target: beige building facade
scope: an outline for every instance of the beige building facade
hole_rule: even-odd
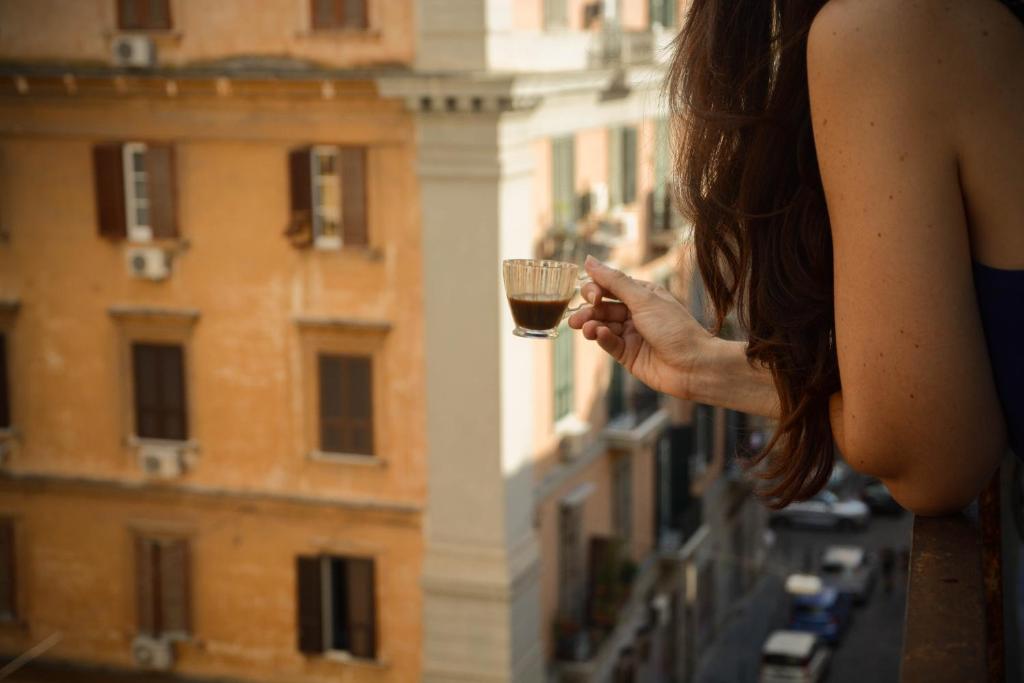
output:
[[[660,398],[619,372],[597,348],[567,332],[551,343],[514,338],[500,278],[501,259],[530,256],[579,261],[589,253],[660,283],[699,309],[685,227],[666,205],[670,144],[660,90],[666,52],[683,8],[671,1],[337,0],[217,0],[51,0],[0,4],[0,400],[0,653],[13,656],[55,636],[45,660],[73,667],[169,670],[180,676],[262,681],[608,681],[628,671],[646,681],[684,680],[728,604],[742,593],[760,556],[760,514],[733,468],[736,446],[755,429],[737,416]]]

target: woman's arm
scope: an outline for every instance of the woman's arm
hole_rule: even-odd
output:
[[[724,407],[749,414],[779,418],[779,398],[769,371],[749,363],[746,356],[746,342],[725,340],[716,338],[707,342],[707,349],[695,365],[691,378],[689,394],[686,398],[697,402]]]
[[[587,339],[594,340],[632,374],[654,389],[681,398],[753,414],[777,417],[779,410],[778,399],[769,372],[748,364],[744,342],[728,341],[714,337],[664,288],[634,279],[589,257],[585,267],[594,281],[583,286],[583,296],[593,305],[571,315],[569,326],[580,330]],[[601,301],[608,294],[623,302]]]
[[[968,226],[959,182],[958,148],[962,141],[961,102],[971,94],[970,54],[952,54],[950,46],[964,47],[964,18],[941,3],[892,3],[885,0],[832,0],[816,18],[808,41],[808,72],[815,142],[829,209],[833,241],[837,349],[843,393],[832,398],[830,408],[834,434],[849,465],[884,479],[899,502],[918,513],[938,513],[960,508],[974,498],[993,472],[1004,447],[1004,433],[974,294]],[[967,25],[980,34],[984,26]]]

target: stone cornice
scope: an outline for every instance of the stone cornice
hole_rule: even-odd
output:
[[[376,82],[381,96],[403,99],[408,110],[424,113],[485,112],[527,111],[533,109],[545,98],[579,93],[611,93],[610,97],[627,95],[634,90],[654,90],[659,87],[664,74],[664,67],[655,64],[621,69],[594,69],[553,73],[490,73],[438,74],[415,72],[379,76]]]

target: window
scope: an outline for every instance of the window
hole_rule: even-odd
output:
[[[311,8],[312,26],[314,30],[332,30],[343,29],[364,30],[368,28],[367,0],[312,0]]]
[[[572,136],[551,139],[552,164],[552,214],[554,227],[569,230],[575,230],[576,211],[577,207],[575,191],[575,142]]]
[[[8,518],[0,518],[0,621],[14,620],[17,616],[16,595],[16,569],[15,536],[14,521]]]
[[[147,183],[148,176],[145,165],[146,153],[146,145],[139,143],[124,144],[122,149],[123,153],[127,232],[129,240],[142,242],[152,240],[152,231],[149,215],[149,203],[147,197]]]
[[[658,119],[655,125],[654,157],[654,184],[651,195],[651,231],[657,231],[668,230],[671,226],[671,201],[668,189],[669,165],[669,131],[667,119]]]
[[[618,456],[613,462],[613,522],[616,535],[623,540],[629,540],[632,535],[632,463],[630,454],[626,453]]]
[[[100,235],[113,240],[127,239],[134,242],[147,242],[153,239],[168,239],[177,237],[174,161],[173,148],[169,145],[134,142],[96,145],[93,151],[97,213]]]
[[[137,535],[134,540],[135,552],[137,613],[138,632],[156,637],[169,635],[184,636],[190,632],[190,553],[189,542],[186,538],[176,537]]]
[[[118,25],[121,30],[168,30],[172,28],[169,0],[118,0]]]
[[[10,428],[11,424],[10,403],[8,382],[6,334],[0,333],[0,429]]]
[[[554,418],[556,422],[572,413],[574,398],[574,359],[573,336],[564,329],[554,341],[553,348],[553,378],[554,400]]]
[[[325,249],[336,249],[343,246],[367,246],[368,239],[366,168],[367,162],[367,151],[365,147],[319,145],[293,150],[290,155],[290,175],[292,220],[287,232],[297,246],[314,246]]]
[[[299,556],[297,562],[298,647],[301,653],[318,654],[330,651],[341,651],[363,659],[375,659],[377,650],[375,578],[375,564],[373,559],[335,556]]]
[[[568,0],[544,0],[544,26],[545,30],[560,29],[566,28],[568,24]]]
[[[372,391],[372,359],[367,356],[335,355],[320,354],[318,359],[320,434],[320,450],[324,452],[369,455],[374,454]]]
[[[558,561],[559,583],[559,602],[560,612],[567,617],[580,617],[584,608],[585,581],[584,572],[584,555],[582,533],[582,503],[563,503],[559,507],[559,550]]]
[[[676,0],[650,0],[649,4],[650,10],[650,26],[659,25],[665,28],[671,28],[676,25],[677,7]]]
[[[176,344],[133,343],[132,348],[135,422],[136,436],[144,438],[175,440],[186,440],[188,436],[186,406],[183,346]]]
[[[620,416],[628,410],[625,393],[626,389],[625,370],[617,361],[611,360],[612,367],[607,396],[608,416],[610,420]]]
[[[612,206],[619,206],[631,204],[636,200],[637,138],[637,129],[633,127],[623,127],[610,130],[610,155],[609,166],[611,175],[610,190]]]

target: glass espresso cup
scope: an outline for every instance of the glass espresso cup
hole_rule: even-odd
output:
[[[512,333],[523,338],[548,339],[557,337],[560,325],[567,314],[580,309],[583,303],[569,310],[569,303],[578,292],[580,283],[588,278],[585,274],[581,276],[577,264],[548,260],[510,259],[503,261],[503,276],[506,294],[516,326]]]

